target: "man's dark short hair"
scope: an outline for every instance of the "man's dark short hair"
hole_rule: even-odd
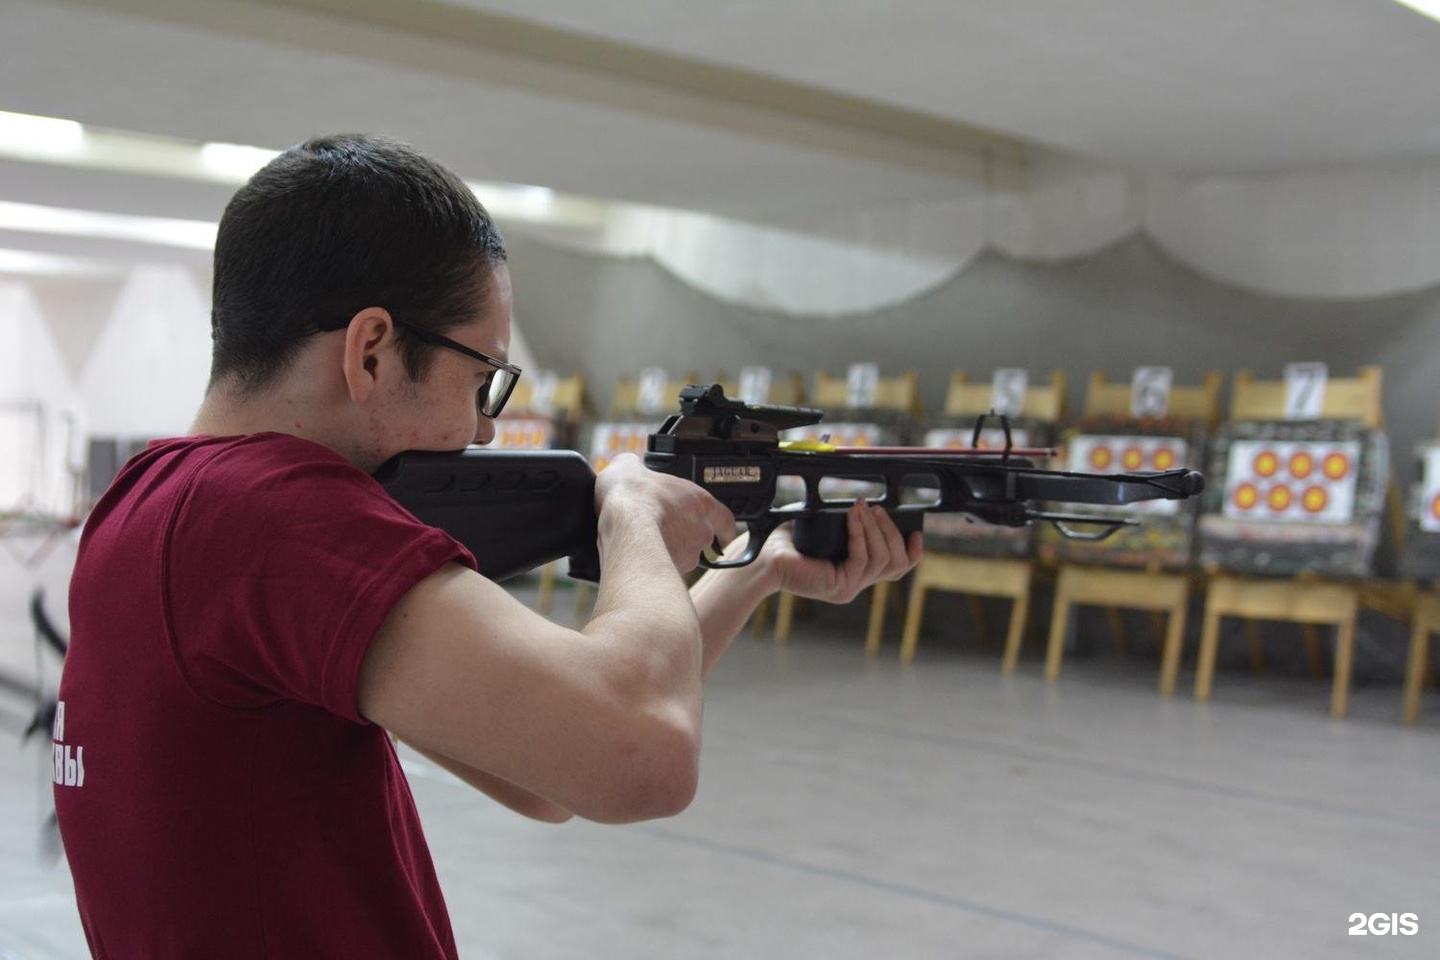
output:
[[[485,209],[455,174],[398,141],[371,136],[340,135],[314,139],[283,152],[259,171],[231,198],[220,223],[215,249],[212,318],[213,352],[211,383],[232,376],[246,392],[265,385],[282,372],[306,340],[320,330],[337,328],[365,307],[385,307],[397,320],[438,333],[474,319],[496,266],[507,259],[503,240]],[[412,378],[423,377],[435,350],[399,328],[406,366]]]

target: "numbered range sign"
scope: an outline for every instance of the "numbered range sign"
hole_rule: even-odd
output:
[[[1425,449],[1424,456],[1418,522],[1419,528],[1427,532],[1440,532],[1440,448]]]
[[[593,469],[598,472],[606,467],[616,455],[627,452],[643,456],[647,448],[649,436],[659,429],[660,424],[639,422],[612,422],[596,424],[591,437],[589,460]]]
[[[1291,441],[1247,440],[1232,443],[1229,453],[1223,514],[1236,519],[1314,523],[1349,523],[1354,517],[1361,445],[1358,441]]]
[[[1161,471],[1184,467],[1187,463],[1189,444],[1185,438],[1168,436],[1079,434],[1068,442],[1067,470],[1078,472],[1106,474]],[[1154,500],[1128,505],[1127,511],[1165,516],[1178,515],[1182,502],[1171,500]]]
[[[502,449],[548,449],[552,447],[555,437],[555,427],[550,419],[539,417],[502,417],[496,424],[496,435],[490,446]]]

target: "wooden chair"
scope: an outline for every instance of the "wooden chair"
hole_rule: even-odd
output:
[[[641,386],[639,379],[629,378],[622,378],[617,383],[612,396],[609,412],[610,419],[621,419],[632,418],[647,414],[639,409]],[[678,397],[685,386],[701,382],[694,374],[675,379],[667,379],[664,391],[665,403],[661,410],[648,414],[658,421],[671,413],[678,412]]]
[[[927,592],[934,590],[968,594],[973,612],[983,634],[985,621],[979,598],[996,597],[1011,599],[1011,610],[1002,662],[1002,673],[1013,673],[1024,637],[1034,563],[1029,558],[987,557],[926,550],[912,574],[912,582],[902,634],[900,658],[902,663],[914,662]],[[953,373],[948,387],[944,416],[957,419],[978,416],[990,410],[994,399],[990,382],[969,382],[961,371]],[[1047,384],[1028,387],[1022,409],[1027,418],[1049,423],[1057,422],[1064,412],[1066,378],[1063,372],[1055,371]],[[880,649],[884,604],[891,584],[878,583],[872,603],[871,631],[867,639],[867,653],[874,654]]]
[[[1406,724],[1415,724],[1418,718],[1423,688],[1430,679],[1429,658],[1430,635],[1440,630],[1440,594],[1426,592],[1418,596],[1414,605],[1409,653],[1405,680],[1402,719]]]
[[[1324,581],[1312,577],[1281,580],[1254,578],[1210,570],[1194,692],[1195,699],[1204,702],[1211,696],[1221,617],[1294,622],[1303,627],[1313,664],[1319,665],[1318,645],[1312,628],[1323,625],[1336,627],[1336,648],[1330,713],[1338,719],[1347,713],[1355,624],[1362,596],[1359,583]],[[1382,371],[1378,366],[1367,366],[1354,378],[1329,378],[1322,408],[1322,419],[1357,420],[1372,428],[1382,428],[1384,419],[1381,398]],[[1283,381],[1257,381],[1249,371],[1240,371],[1233,382],[1230,409],[1231,421],[1285,419],[1285,385]]]
[[[918,376],[913,370],[898,375],[880,378],[876,386],[874,405],[869,409],[891,411],[917,423],[923,416],[923,405],[919,397]],[[822,371],[815,375],[808,404],[838,414],[846,408],[848,401],[848,379],[844,376],[832,376]],[[867,632],[867,650],[878,645],[889,595],[887,583],[881,583],[871,589],[877,600],[872,600],[869,625]],[[783,592],[778,596],[775,635],[777,642],[785,642],[791,633],[797,598],[792,594]]]
[[[777,374],[772,378],[768,394],[763,402],[771,404],[794,406],[806,405],[805,376],[796,371],[783,375]],[[714,382],[721,383],[728,397],[738,397],[740,390],[740,380],[733,378],[717,378]]]
[[[1098,605],[1106,608],[1122,649],[1127,646],[1119,608],[1148,610],[1168,618],[1163,640],[1159,692],[1164,697],[1174,692],[1180,662],[1190,593],[1189,572],[1163,572],[1156,563],[1142,569],[1124,569],[1066,563],[1059,567],[1047,646],[1045,679],[1055,681],[1061,671],[1066,633],[1072,606]],[[1222,374],[1211,371],[1198,386],[1176,386],[1171,389],[1167,419],[1198,422],[1209,428],[1219,423]],[[1083,416],[1128,418],[1131,414],[1131,384],[1108,381],[1104,373],[1095,372],[1087,385]]]
[[[569,424],[577,424],[590,412],[584,376],[579,373],[571,376],[557,379],[549,401],[549,409],[556,420]],[[536,383],[523,377],[517,384],[508,404],[510,408],[521,411],[531,411]]]

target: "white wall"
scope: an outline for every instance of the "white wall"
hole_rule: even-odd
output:
[[[84,467],[87,436],[153,437],[185,432],[201,399],[209,370],[209,297],[205,279],[183,266],[137,266],[116,280],[82,280],[69,287],[59,280],[0,280],[0,336],[10,348],[0,353],[0,510],[24,508],[59,515],[71,513],[80,494],[76,475]]]

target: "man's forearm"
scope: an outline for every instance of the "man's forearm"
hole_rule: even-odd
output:
[[[487,772],[412,744],[407,745],[472,787],[482,792],[504,806],[527,817],[548,823],[562,823],[574,818],[571,812],[548,800]]]
[[[728,570],[708,571],[691,587],[690,594],[699,620],[703,641],[703,672],[707,674],[720,658],[763,600],[778,589],[778,580],[766,556],[762,554],[755,562],[743,567]],[[726,557],[743,553],[745,536],[742,536],[726,550]]]
[[[701,636],[695,608],[658,529],[643,516],[623,515],[612,517],[602,516],[600,527],[601,580],[594,609],[582,633],[627,649],[616,661],[626,667],[627,683],[637,680],[660,696],[678,698],[693,710],[698,726],[700,701]]]

